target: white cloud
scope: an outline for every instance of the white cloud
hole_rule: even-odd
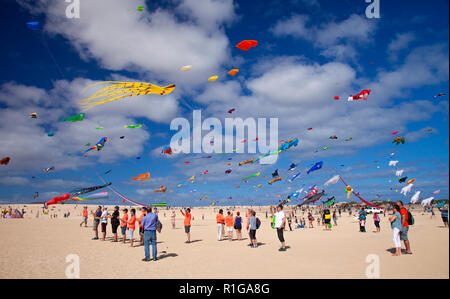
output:
[[[327,57],[334,57],[340,60],[348,58],[354,58],[357,54],[355,47],[363,47],[372,42],[373,40],[372,36],[376,28],[375,22],[354,14],[348,18],[340,22],[333,21],[319,26],[315,26],[307,27],[307,24],[310,19],[307,15],[294,15],[290,18],[286,20],[280,20],[271,28],[271,32],[276,36],[291,36],[295,38],[303,39],[312,42],[315,47],[322,50],[321,54]]]
[[[388,51],[389,57],[392,60],[397,60],[398,58],[398,52],[409,47],[412,42],[416,40],[416,38],[415,34],[411,32],[406,32],[408,33],[397,33],[394,39],[389,43],[387,51]]]

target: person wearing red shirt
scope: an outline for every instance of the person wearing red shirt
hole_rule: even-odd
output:
[[[88,210],[86,205],[83,209],[82,214],[83,220],[80,224],[80,228],[84,222],[85,226],[86,228],[87,226],[88,214]]]
[[[187,241],[184,243],[190,243],[190,237],[191,219],[191,212],[189,208],[187,208],[184,213],[182,209],[180,209],[180,210],[183,216],[185,217],[184,222],[185,232],[187,235]]]
[[[401,221],[402,225],[402,229],[400,235],[400,240],[404,241],[404,242],[406,249],[406,254],[412,254],[408,237],[409,226],[408,221],[408,212],[406,208],[403,205],[402,201],[397,201],[396,203],[400,208]]]

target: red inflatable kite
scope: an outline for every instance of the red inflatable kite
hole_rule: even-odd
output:
[[[50,204],[51,205],[57,204],[69,199],[70,198],[70,194],[67,193],[60,196],[55,197],[51,200],[46,202],[45,205],[47,208]]]
[[[0,160],[0,165],[8,165],[9,161],[10,161],[10,157],[5,157]]]
[[[367,100],[369,95],[371,91],[372,90],[362,90],[361,92],[353,96],[351,95],[349,96],[348,101],[358,100],[363,99],[363,100]]]
[[[244,51],[248,51],[249,49],[258,45],[258,42],[255,40],[245,40],[243,41],[242,41],[238,44],[235,46],[239,49]]]

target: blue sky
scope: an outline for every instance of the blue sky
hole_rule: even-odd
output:
[[[368,19],[365,14],[367,3],[363,0],[326,1],[314,0],[266,1],[198,0],[156,1],[130,0],[123,1],[81,0],[80,19],[69,19],[65,16],[66,2],[53,0],[41,1],[9,0],[1,6],[2,40],[0,67],[0,158],[10,156],[10,164],[0,166],[0,203],[45,201],[74,189],[102,184],[97,174],[112,170],[105,178],[120,192],[133,200],[147,204],[165,201],[172,205],[246,204],[261,205],[274,204],[296,190],[316,185],[340,201],[347,200],[343,183],[322,187],[325,182],[339,171],[347,182],[365,199],[400,199],[407,201],[418,190],[424,199],[432,196],[431,191],[441,190],[435,199],[448,198],[449,174],[448,38],[449,34],[448,1],[435,0],[430,6],[421,1],[380,0],[380,19]],[[175,131],[170,131],[170,122],[177,117],[192,118],[192,108],[201,109],[203,118],[216,117],[224,122],[228,109],[237,108],[234,117],[275,117],[279,119],[279,139],[299,138],[299,145],[280,155],[276,165],[236,165],[258,154],[213,155],[210,159],[201,158],[209,154],[161,156],[161,147],[168,144]],[[87,110],[84,122],[62,123],[57,120],[81,112],[78,101],[93,91],[81,92],[89,84],[108,80],[149,82],[160,85],[177,84],[175,91],[167,96],[149,95],[122,99]],[[416,178],[412,192],[404,197],[394,172],[401,169],[410,178]],[[86,142],[93,144],[103,137],[110,138],[103,150],[83,157]],[[346,97],[364,89],[372,89],[368,101],[347,102]],[[234,46],[244,39],[258,40],[258,46],[245,53]],[[293,161],[302,175],[291,184],[286,179],[293,175],[286,170]],[[393,145],[391,132],[396,131],[407,139],[404,145]],[[151,180],[139,183],[130,178],[146,172],[151,172]],[[324,168],[306,175],[308,168],[317,161],[324,161]],[[111,193],[110,199],[92,203],[122,204],[122,199]],[[276,168],[284,179],[272,185],[267,184]],[[38,31],[27,29],[26,22],[39,21],[42,28]],[[240,179],[259,171],[262,175],[245,183]],[[163,184],[169,191],[164,195],[152,191]],[[226,74],[233,67],[241,71],[234,78]],[[143,128],[125,129],[123,125],[140,123]],[[176,186],[195,174],[195,182]],[[180,67],[192,64],[191,72],[181,72]],[[42,170],[52,166],[57,170],[46,175]],[[214,83],[206,80],[212,75],[220,76]],[[399,160],[396,167],[387,166],[390,160]],[[38,113],[38,120],[27,117],[32,112]],[[140,5],[146,6],[142,13],[135,10]],[[439,93],[447,93],[444,97],[433,98]],[[234,171],[228,175],[224,173],[229,167]],[[47,132],[54,132],[56,136],[48,137]],[[327,139],[336,134],[339,140]],[[199,175],[207,169],[209,175]],[[36,191],[41,195],[33,200]]]

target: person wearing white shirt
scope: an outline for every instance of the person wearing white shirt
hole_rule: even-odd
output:
[[[283,211],[283,206],[278,204],[277,209],[277,213],[275,213],[275,227],[277,230],[277,234],[282,246],[279,250],[280,251],[284,251],[286,250],[285,246],[285,242],[283,234],[284,229],[286,221],[286,217]],[[272,208],[271,211],[272,217],[274,214]]]
[[[102,241],[105,241],[106,235],[106,231],[108,215],[107,207],[103,207],[103,210],[100,219],[102,234],[103,234]]]

